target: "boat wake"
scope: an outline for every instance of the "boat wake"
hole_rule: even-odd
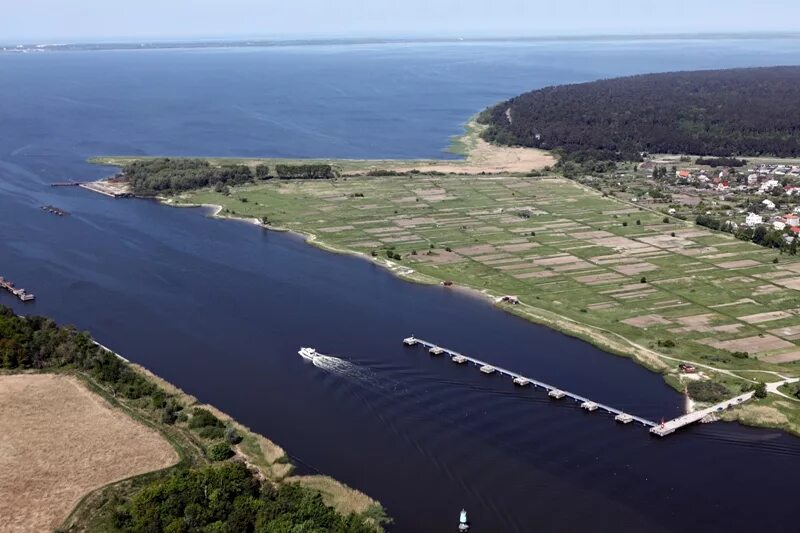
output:
[[[313,357],[312,363],[317,367],[328,372],[341,376],[350,380],[357,381],[367,385],[375,386],[380,388],[384,387],[375,372],[367,368],[357,365],[345,360],[332,356],[317,354]]]
[[[316,367],[329,373],[374,390],[386,393],[396,393],[402,390],[401,384],[391,379],[379,375],[373,370],[334,356],[325,355],[315,352],[303,356],[307,359],[311,361]]]

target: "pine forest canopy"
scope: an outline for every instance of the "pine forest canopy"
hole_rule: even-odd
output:
[[[479,120],[489,126],[482,135],[490,142],[562,151],[568,159],[639,160],[643,152],[705,155],[710,156],[761,156],[800,157],[800,67],[791,66],[650,74],[544,88],[523,94],[485,110]]]

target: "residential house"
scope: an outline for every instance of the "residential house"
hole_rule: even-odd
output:
[[[763,217],[760,215],[751,212],[746,215],[745,224],[750,227],[754,227],[763,223]]]

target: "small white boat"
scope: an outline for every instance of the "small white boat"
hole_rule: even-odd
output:
[[[462,509],[460,513],[459,520],[459,524],[458,528],[459,532],[465,532],[469,531],[470,527],[469,520],[468,522],[467,514],[466,510]]]
[[[299,355],[308,360],[313,361],[318,354],[315,349],[308,347],[302,347],[298,352]]]

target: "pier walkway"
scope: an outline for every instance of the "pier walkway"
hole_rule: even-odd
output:
[[[649,430],[652,433],[659,436],[665,436],[674,432],[680,428],[693,423],[701,421],[705,417],[745,402],[753,397],[756,392],[752,391],[719,403],[710,407],[683,415],[674,419],[657,425]]]
[[[567,397],[581,403],[582,408],[590,412],[600,409],[615,415],[615,420],[625,424],[635,421],[651,428],[649,433],[662,437],[673,433],[678,429],[702,420],[707,417],[729,408],[737,406],[753,398],[755,393],[751,391],[714,405],[710,407],[682,415],[671,420],[658,423],[626,413],[618,409],[588,399],[582,396],[529,377],[523,376],[517,373],[459,353],[439,346],[430,342],[412,336],[404,339],[404,344],[408,346],[422,345],[427,348],[432,355],[448,354],[455,363],[470,362],[479,367],[482,373],[489,374],[497,373],[511,377],[515,385],[525,386],[529,384],[546,389],[550,397],[556,399]],[[780,382],[767,384],[768,391],[775,392],[781,385],[800,381],[796,378],[787,378]]]
[[[481,368],[482,372],[490,373],[483,369],[492,369],[497,373],[511,377],[514,383],[518,385],[525,385],[529,384],[546,389],[550,396],[557,399],[567,397],[581,403],[581,407],[589,411],[600,410],[616,415],[615,420],[624,423],[634,421],[653,428],[657,426],[655,422],[626,413],[620,410],[543,382],[486,362],[439,346],[430,342],[413,337],[404,338],[404,344],[411,346],[421,345],[429,349],[432,354],[446,354],[453,358],[457,358],[456,362],[461,361],[468,361]]]

